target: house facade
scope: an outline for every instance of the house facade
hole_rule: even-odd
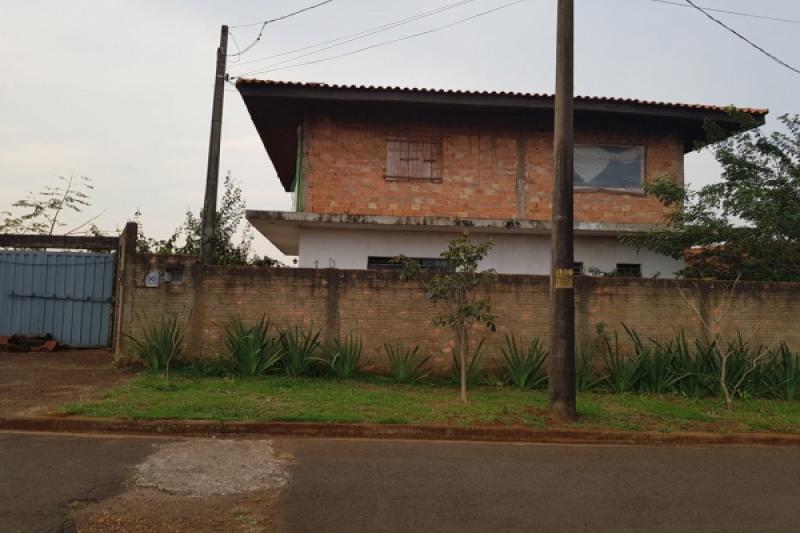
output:
[[[361,269],[395,268],[390,258],[403,254],[433,268],[445,267],[438,257],[449,241],[467,229],[477,239],[492,239],[496,244],[482,266],[508,274],[549,274],[552,165],[553,97],[548,95],[345,86],[239,79],[237,85],[284,189],[294,194],[294,211],[247,211],[248,221],[286,254],[298,256],[299,267]],[[722,107],[648,102],[623,99],[575,98],[575,179],[574,196],[576,270],[580,273],[672,277],[683,262],[619,243],[620,234],[646,231],[664,222],[665,209],[657,199],[644,193],[644,184],[663,177],[684,184],[684,155],[705,138],[704,123],[710,121],[733,133],[739,124]],[[745,109],[762,124],[767,110]]]

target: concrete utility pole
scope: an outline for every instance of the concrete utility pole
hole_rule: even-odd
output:
[[[554,136],[554,168],[551,240],[550,311],[549,401],[551,412],[560,419],[571,420],[576,418],[575,363],[575,328],[573,279],[574,265],[573,236],[573,106],[574,0],[558,0],[557,15],[557,47]]]
[[[216,219],[218,184],[220,157],[220,147],[223,111],[224,90],[228,34],[228,26],[224,24],[221,28],[220,42],[217,52],[216,73],[215,77],[207,171],[202,227],[201,252],[200,261],[209,265],[213,260],[213,251],[214,229]]]

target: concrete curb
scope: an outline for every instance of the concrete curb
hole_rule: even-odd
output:
[[[0,417],[0,430],[15,431],[193,436],[239,435],[244,436],[281,436],[335,438],[467,441],[576,444],[663,445],[755,445],[800,446],[800,434],[764,433],[735,433],[725,434],[694,432],[677,432],[671,433],[619,431],[584,429],[540,429],[520,427],[470,427],[358,424],[271,422],[248,422],[169,420],[138,420],[78,417]]]

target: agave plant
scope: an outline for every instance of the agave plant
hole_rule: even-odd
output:
[[[361,370],[362,340],[352,335],[348,335],[333,340],[327,354],[326,360],[329,367],[333,374],[342,379],[348,379],[353,377]]]
[[[770,376],[772,383],[772,390],[774,395],[783,399],[793,401],[800,399],[800,353],[793,353],[785,343],[781,343],[776,350],[773,350],[771,355]]]
[[[429,360],[430,356],[425,355],[417,344],[413,349],[406,349],[402,343],[392,345],[385,342],[383,346],[388,358],[390,375],[396,383],[412,383],[417,382],[423,379],[428,375],[425,366]]]
[[[485,339],[481,339],[471,357],[468,357],[466,369],[466,382],[469,387],[478,383],[482,380],[481,374],[486,354]],[[460,382],[460,362],[458,357],[454,351],[452,366],[452,377],[454,381]]]
[[[595,389],[604,381],[604,377],[597,374],[595,370],[595,351],[592,345],[585,342],[581,342],[576,345],[576,363],[575,374],[576,390],[580,392],[587,392]]]
[[[280,330],[281,358],[282,365],[288,376],[297,376],[309,374],[319,362],[324,361],[320,356],[321,351],[321,345],[319,341],[320,333],[310,328],[306,330],[296,325]]]
[[[168,377],[170,365],[172,361],[179,358],[181,354],[181,347],[184,336],[183,328],[179,326],[176,317],[168,317],[163,314],[157,322],[147,324],[143,329],[141,338],[127,335],[130,349],[142,362],[147,369],[154,373],[164,375]]]
[[[505,345],[500,348],[505,362],[505,377],[507,382],[518,388],[537,388],[546,383],[547,375],[544,369],[544,363],[547,357],[547,352],[541,344],[540,340],[536,338],[529,342],[526,348],[522,348],[513,333],[505,336]]]
[[[237,316],[225,329],[225,340],[234,368],[239,374],[247,376],[254,376],[263,374],[275,367],[281,359],[281,347],[278,339],[269,335],[269,321],[264,318],[252,326],[248,326]]]
[[[679,382],[686,377],[686,371],[677,371],[674,364],[675,358],[675,353],[671,340],[665,343],[657,340],[650,339],[651,345],[646,345],[636,331],[622,324],[633,344],[635,357],[639,359],[639,373],[638,391],[658,394],[662,394],[672,391]]]
[[[619,393],[625,393],[634,391],[639,384],[641,373],[641,365],[642,357],[632,357],[622,349],[618,334],[615,330],[613,340],[613,344],[611,339],[607,334],[603,334],[602,338],[605,345],[605,361],[607,374],[606,379],[606,386],[610,392]]]

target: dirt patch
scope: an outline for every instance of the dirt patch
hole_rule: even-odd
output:
[[[169,494],[153,489],[137,489],[100,502],[74,508],[70,514],[70,521],[75,530],[81,533],[150,533],[156,531],[164,533],[215,532],[270,533],[275,531],[275,524],[273,503],[278,491],[260,491],[239,495],[204,497],[191,497]]]
[[[102,391],[132,378],[134,374],[120,370],[113,366],[111,353],[105,350],[71,350],[48,353],[16,353],[0,352],[0,416],[26,416],[57,413],[59,405],[67,402],[98,398]]]
[[[154,452],[132,470],[124,493],[96,503],[76,503],[70,511],[68,521],[74,530],[81,532],[148,532],[155,531],[171,533],[197,532],[235,532],[250,533],[275,531],[273,502],[279,491],[288,481],[286,466],[292,455],[275,451],[272,441],[244,439],[194,439],[185,441],[157,444]]]

